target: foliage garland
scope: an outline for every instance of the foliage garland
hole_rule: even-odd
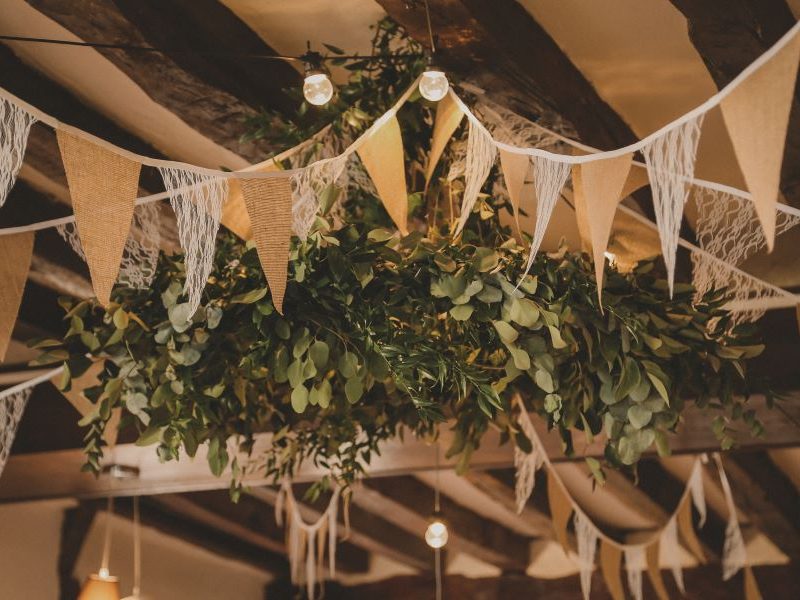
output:
[[[93,301],[61,300],[69,327],[62,340],[43,340],[39,364],[64,361],[64,389],[95,360],[105,360],[100,385],[86,391],[96,410],[85,418],[87,469],[98,471],[103,431],[115,407],[125,408],[121,426],[138,429],[138,445],[156,444],[162,460],[177,459],[182,449],[191,456],[207,442],[210,470],[217,475],[233,463],[234,490],[245,468],[227,450],[233,437],[245,454],[252,449],[255,433],[272,432],[272,445],[256,464],[275,479],[292,474],[303,460],[312,460],[347,485],[362,473],[381,442],[407,431],[422,436],[435,434],[436,422],[450,420],[457,436],[448,454],[459,455],[462,470],[489,426],[502,430],[505,439],[528,451],[531,445],[510,417],[510,390],[521,390],[529,406],[560,432],[569,453],[574,431],[607,435],[606,458],[613,465],[632,465],[654,443],[661,454],[668,452],[668,433],[677,427],[687,399],[720,411],[713,427],[724,447],[734,443],[730,422],[742,418],[757,435],[762,427],[746,404],[745,362],[762,351],[754,327],[731,327],[724,291],[711,292],[694,305],[691,286],[678,284],[672,300],[654,262],[644,262],[628,275],[607,268],[602,309],[598,304],[593,269],[588,256],[565,252],[538,256],[529,274],[520,282],[526,251],[500,223],[498,212],[508,209],[503,199],[483,195],[462,238],[453,240],[438,198],[458,193],[457,184],[441,180],[425,195],[416,191],[408,199],[420,226],[405,238],[392,233],[380,202],[365,189],[326,190],[326,203],[310,237],[293,242],[284,317],[276,313],[254,247],[222,231],[202,307],[184,324],[188,305],[183,295],[184,257],[161,255],[153,286],[141,291],[118,287],[105,311]],[[331,109],[312,117],[306,107],[276,130],[276,115],[265,113],[253,131],[289,143],[299,141],[321,120],[333,118],[335,135],[351,137],[382,112],[396,93],[411,83],[423,64],[389,61],[378,66],[350,65],[353,74]],[[431,107],[416,98],[400,112],[411,180],[418,182],[430,135]],[[375,30],[374,51],[419,51],[391,21],[382,21]],[[333,206],[343,212],[346,225],[334,230]],[[596,478],[603,479],[597,461],[589,461]]]

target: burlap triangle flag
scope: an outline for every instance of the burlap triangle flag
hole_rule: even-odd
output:
[[[437,107],[431,144],[431,148],[426,168],[425,179],[426,183],[425,188],[427,189],[436,167],[449,141],[463,119],[464,114],[460,107],[449,93],[438,103]]]
[[[609,592],[613,600],[625,600],[625,595],[623,589],[621,575],[622,552],[619,547],[603,539],[600,546],[600,566],[603,577]]]
[[[705,555],[696,534],[692,522],[692,505],[688,494],[683,500],[681,505],[678,510],[677,517],[678,528],[684,544],[701,563],[706,563]]]
[[[395,115],[391,115],[385,122],[371,132],[357,152],[367,172],[373,181],[379,196],[392,220],[403,235],[407,235],[408,207],[408,197],[406,184],[403,143],[399,123]]]
[[[100,304],[107,305],[119,272],[123,252],[128,236],[135,207],[141,163],[117,154],[86,139],[58,129],[56,133],[69,187],[78,233],[90,272],[93,288]]]
[[[95,404],[84,395],[84,390],[100,385],[99,375],[104,370],[104,360],[97,360],[91,364],[87,370],[81,375],[71,379],[69,390],[60,390],[63,395],[83,418],[95,409]],[[121,416],[121,407],[113,410],[104,430],[103,439],[109,447],[113,448],[116,444]],[[56,388],[60,387],[59,379],[61,375],[56,375],[50,380]]]
[[[745,600],[762,600],[762,596],[751,566],[747,565],[744,570],[744,594]]]
[[[31,262],[34,242],[34,232],[29,232],[0,236],[0,362],[4,361],[17,318]]]
[[[660,544],[658,540],[646,547],[645,551],[648,576],[659,600],[669,600],[669,596],[666,590],[661,573],[659,561],[660,549]]]
[[[632,164],[631,168],[620,195],[623,199],[650,183],[646,167],[638,164]]]
[[[227,228],[243,240],[253,239],[252,227],[238,178],[230,178],[228,196],[222,208],[221,223]],[[281,159],[286,153],[280,155],[243,169],[242,172],[252,172],[259,173],[274,172],[280,170],[276,162]]]
[[[776,226],[776,205],[779,193],[781,168],[800,55],[800,35],[795,35],[790,42],[721,101],[721,110],[744,178],[752,197],[755,211],[761,223],[769,250],[773,249]]]
[[[572,503],[562,486],[562,484],[550,469],[548,471],[548,478],[547,482],[548,500],[556,538],[562,546],[565,553],[569,552],[569,544],[567,530],[569,519],[573,511]]]
[[[259,258],[271,292],[273,304],[279,313],[283,315],[283,301],[287,283],[292,217],[292,187],[289,174],[262,179],[240,179],[239,183],[242,191],[244,203],[248,213]]]
[[[501,167],[505,183],[514,212],[514,216],[518,234],[522,236],[519,218],[519,209],[522,203],[522,192],[527,174],[530,166],[530,160],[528,155],[515,153],[501,149],[499,150]]]
[[[627,154],[619,157],[588,162],[577,166],[580,173],[575,187],[577,196],[581,197],[586,212],[596,275],[598,299],[601,300],[606,251],[617,207],[622,197],[622,193],[630,171],[633,155]]]

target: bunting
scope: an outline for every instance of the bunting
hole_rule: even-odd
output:
[[[31,262],[34,242],[34,232],[28,232],[4,236],[0,236],[0,362],[4,362],[18,314]]]
[[[28,112],[6,98],[0,98],[0,207],[3,206],[14,183],[23,161],[30,129],[36,119]]]
[[[243,179],[240,183],[244,201],[252,228],[253,236],[261,264],[265,274],[276,310],[283,315],[283,300],[286,288],[291,234],[292,208],[292,186],[289,174],[265,179]]]
[[[425,173],[425,189],[427,190],[436,167],[450,139],[457,129],[464,117],[464,113],[451,95],[447,94],[437,105],[436,113],[432,135],[431,147]]]
[[[111,291],[118,277],[123,253],[128,237],[133,217],[141,163],[111,151],[83,137],[58,128],[56,133],[69,187],[78,233],[90,272],[93,288],[98,301],[105,307],[109,303]]]
[[[570,174],[570,167],[568,163],[535,156],[533,160],[533,168],[534,186],[537,202],[535,225],[525,271],[523,277],[528,273],[539,250],[552,214],[555,205]]]
[[[28,400],[32,392],[32,388],[25,388],[3,396],[0,400],[0,476],[1,476],[9,456],[16,433],[19,422],[21,419]]]
[[[563,548],[565,553],[569,553],[569,547],[567,529],[569,518],[573,511],[572,503],[562,486],[564,486],[552,471],[548,470],[547,490],[548,496],[548,502],[553,523],[555,536]]]
[[[625,600],[625,596],[622,585],[621,573],[622,555],[622,551],[618,546],[607,540],[603,540],[600,546],[600,566],[603,577],[609,592],[613,600]]]
[[[530,159],[527,155],[514,153],[501,149],[499,153],[501,167],[508,195],[512,205],[517,232],[521,237],[522,233],[520,223],[520,208],[522,205],[522,193],[525,182],[530,166]]]
[[[645,554],[648,576],[659,600],[669,600],[669,596],[666,590],[660,569],[659,559],[660,553],[660,542],[657,540],[645,548]]]
[[[465,168],[465,184],[462,201],[461,211],[454,235],[459,235],[463,230],[477,200],[481,189],[487,178],[494,163],[497,151],[492,138],[483,126],[470,120],[469,127]]]

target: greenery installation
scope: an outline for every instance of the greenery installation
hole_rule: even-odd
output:
[[[731,327],[723,291],[712,293],[693,306],[691,286],[678,284],[672,300],[655,262],[643,262],[627,275],[608,267],[601,310],[589,257],[564,251],[537,257],[529,275],[520,281],[527,250],[501,225],[499,214],[509,209],[501,197],[482,196],[462,237],[454,241],[447,207],[460,199],[459,183],[441,177],[426,191],[409,195],[415,225],[408,237],[397,237],[379,200],[363,186],[328,190],[315,229],[305,242],[294,239],[284,317],[275,311],[254,247],[225,232],[220,232],[213,272],[201,308],[187,325],[183,256],[161,256],[154,285],[142,292],[118,287],[107,311],[92,301],[62,300],[69,329],[62,340],[43,342],[42,363],[65,361],[64,388],[94,360],[106,359],[100,385],[86,391],[97,407],[86,419],[88,468],[98,471],[102,433],[114,408],[124,407],[121,428],[137,428],[139,445],[155,444],[162,460],[176,459],[181,449],[192,455],[207,442],[210,470],[219,475],[232,462],[235,484],[244,470],[227,448],[232,437],[249,451],[256,433],[272,432],[272,445],[257,462],[263,473],[276,478],[291,474],[304,459],[328,468],[345,485],[366,470],[381,441],[403,434],[434,435],[439,421],[457,432],[449,454],[459,456],[462,470],[490,426],[503,431],[505,440],[528,451],[531,443],[516,429],[509,400],[517,389],[529,407],[559,431],[569,452],[575,430],[589,437],[605,431],[607,463],[632,466],[651,445],[667,454],[669,433],[677,427],[687,399],[719,412],[713,426],[724,447],[734,443],[730,423],[740,418],[757,434],[761,427],[744,401],[746,360],[762,351],[753,327]],[[292,146],[331,121],[334,136],[349,140],[386,109],[423,68],[422,60],[386,60],[378,63],[348,64],[352,76],[331,108],[313,114],[304,106],[290,123],[266,112],[253,130]],[[410,183],[418,190],[430,139],[432,107],[415,97],[400,113]],[[418,52],[393,23],[384,20],[376,29],[375,52]],[[445,173],[464,142],[463,135],[438,170]],[[589,461],[594,473],[603,479],[597,461]]]

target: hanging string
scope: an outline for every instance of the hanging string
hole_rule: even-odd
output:
[[[111,530],[112,526],[112,520],[114,509],[114,499],[112,494],[109,494],[107,501],[103,550],[99,575],[104,578],[109,576],[109,563],[112,538],[112,534]]]
[[[140,595],[141,573],[141,540],[139,503],[140,497],[137,495],[133,497],[133,527],[134,549],[134,581],[132,591],[132,595],[134,599],[138,600]]]
[[[440,451],[438,439],[435,445],[435,476],[434,499],[434,512],[438,515],[441,509],[440,506]],[[441,548],[434,548],[435,558],[435,596],[436,600],[442,600],[442,575],[441,552]]]

